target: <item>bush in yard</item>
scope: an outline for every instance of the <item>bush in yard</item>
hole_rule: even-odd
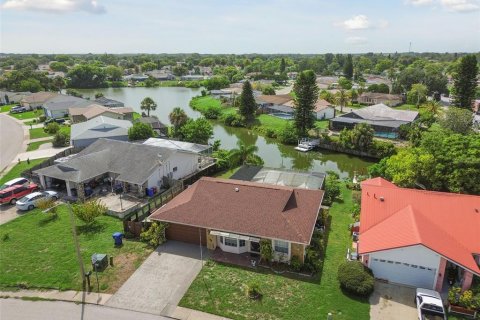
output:
[[[161,244],[165,243],[166,241],[165,231],[168,226],[168,224],[167,223],[157,222],[153,222],[151,226],[140,234],[140,240],[149,244],[150,246],[155,248]]]
[[[224,118],[223,120],[225,125],[233,127],[245,127],[246,125],[245,120],[241,115],[237,114],[227,114]]]
[[[284,128],[283,127],[277,135],[277,136],[281,142],[285,144],[289,144],[293,145],[298,143],[298,136],[296,130],[296,129],[293,124],[294,123],[287,123]]]
[[[330,206],[340,195],[341,194],[339,177],[338,174],[332,171],[328,171],[327,176],[325,180],[325,191],[323,203],[326,205]]]
[[[309,245],[306,249],[305,260],[304,266],[306,270],[307,270],[313,273],[316,273],[320,271],[322,263],[321,258],[319,253],[314,247],[310,246]]]
[[[94,223],[96,218],[107,213],[107,207],[97,200],[91,200],[83,203],[77,203],[72,206],[72,210],[76,217],[78,218],[86,224],[90,225]]]
[[[261,239],[260,242],[260,254],[262,258],[268,262],[272,260],[273,258],[273,253],[272,244],[270,240],[268,239]]]
[[[46,120],[46,116],[45,115],[41,115],[40,117],[39,115],[39,120],[37,121],[41,122],[44,122]]]
[[[258,283],[254,281],[250,281],[246,286],[246,294],[249,298],[253,299],[257,299],[261,296],[260,287]]]
[[[221,107],[215,106],[209,106],[203,114],[207,119],[218,119],[221,113]]]
[[[374,288],[374,278],[371,270],[363,265],[360,261],[346,261],[339,266],[338,271],[337,277],[340,283],[341,288],[353,294],[360,296],[369,296],[373,292]]]
[[[154,136],[154,132],[152,128],[149,124],[141,123],[142,122],[137,122],[133,124],[133,126],[128,129],[128,136],[130,141],[141,140],[147,139]]]
[[[293,256],[290,260],[290,266],[293,271],[298,272],[301,270],[302,266],[303,266],[301,262],[297,256]]]
[[[36,207],[41,210],[44,211],[48,210],[47,214],[48,213],[51,217],[56,217],[57,215],[57,208],[59,208],[55,206],[55,202],[53,199],[49,198],[41,198],[43,199],[39,199],[36,203]]]
[[[60,129],[60,128],[59,124],[55,122],[51,122],[44,127],[44,131],[49,134],[56,134]]]
[[[64,147],[69,145],[70,143],[70,138],[68,134],[63,132],[57,132],[54,136],[52,142],[52,146],[56,148],[60,147]]]

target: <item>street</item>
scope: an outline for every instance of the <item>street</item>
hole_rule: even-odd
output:
[[[22,126],[10,117],[4,114],[0,114],[0,172],[6,168],[15,158],[22,150],[22,146],[24,137],[24,132]]]
[[[0,299],[0,319],[19,320],[29,320],[33,319],[40,320],[62,320],[67,319],[90,320],[106,319],[125,320],[129,320],[133,319],[140,320],[166,320],[171,318],[138,312],[95,305],[85,304],[78,304],[69,302],[55,301],[26,301],[18,299]]]

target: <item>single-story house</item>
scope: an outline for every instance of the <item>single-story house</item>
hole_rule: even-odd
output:
[[[125,107],[115,108],[108,108],[101,105],[96,104],[92,104],[86,107],[79,107],[69,108],[69,113],[72,123],[77,123],[86,121],[99,116],[103,116],[121,120],[126,120],[133,121],[133,109]]]
[[[43,92],[39,92],[33,93],[25,97],[20,101],[20,105],[30,110],[32,110],[40,108],[49,100],[59,95],[59,94],[55,92],[51,92],[41,91]]]
[[[143,74],[131,74],[133,75],[123,76],[124,80],[130,81],[137,81],[141,82],[147,80],[149,77],[147,75]]]
[[[159,138],[149,138],[142,144],[148,145],[165,148],[174,150],[178,150],[191,152],[206,155],[210,155],[212,152],[212,146],[182,141],[178,141],[169,139]]]
[[[260,95],[255,98],[256,102],[260,109],[266,112],[274,115],[277,114],[289,114],[292,118],[294,114],[295,106],[294,101],[291,95],[287,94],[281,95]],[[331,119],[335,117],[335,107],[327,101],[323,99],[318,99],[313,110],[313,114],[317,120]]]
[[[197,75],[193,74],[191,75],[187,75],[181,76],[181,80],[184,81],[195,81],[204,80],[205,78],[205,76],[201,75]]]
[[[104,97],[100,97],[96,99],[95,98],[94,102],[105,107],[112,108],[123,108],[125,103],[115,100]]]
[[[303,263],[305,255],[305,249],[310,243],[323,198],[323,190],[311,190],[235,180],[203,177],[150,216],[150,220],[166,222],[169,224],[165,234],[168,239],[203,245],[212,250],[218,250],[238,254],[249,252],[260,254],[260,241],[264,239],[271,241],[275,261],[289,261],[294,255]]]
[[[200,154],[181,150],[176,150],[130,142],[107,139],[99,139],[75,155],[62,162],[49,167],[33,171],[38,177],[43,188],[48,188],[55,184],[63,184],[66,188],[68,196],[76,195],[81,199],[85,199],[85,187],[91,186],[93,181],[102,182],[109,179],[111,186],[121,184],[125,192],[144,197],[147,188],[162,188],[172,180],[179,180],[202,170],[199,164],[205,156]]]
[[[85,99],[68,95],[58,94],[58,95],[49,99],[42,104],[43,109],[46,117],[55,118],[61,118],[65,117],[69,115],[69,108],[83,108],[88,106],[93,103],[89,100]]]
[[[327,101],[323,99],[318,99],[315,105],[313,112],[314,115],[317,120],[322,120],[331,119],[335,117],[335,108],[332,104]],[[293,114],[294,113],[295,103],[294,105],[294,100],[291,100],[287,102],[283,105],[286,106],[291,107],[292,109],[291,113]]]
[[[4,91],[0,91],[0,104],[4,105],[5,104],[11,104],[15,103],[16,104],[21,102],[19,101],[32,94],[29,92],[16,92]]]
[[[132,121],[115,119],[105,116],[98,116],[84,122],[73,124],[71,127],[71,138],[70,136],[71,145],[75,148],[84,148],[101,138],[105,138],[123,141],[128,141],[128,130],[132,125]]]
[[[147,124],[151,126],[154,131],[158,134],[162,136],[168,136],[168,126],[167,126],[160,121],[156,116],[152,116],[148,117],[142,117],[138,119],[139,122]]]
[[[390,94],[370,92],[363,92],[357,99],[358,103],[368,105],[383,104],[392,107],[399,105],[404,103],[404,98],[402,95]]]
[[[375,277],[395,283],[441,291],[448,286],[448,278],[465,290],[471,287],[473,276],[480,276],[480,196],[469,195],[401,188],[382,178],[376,178],[361,182],[362,190],[360,224],[360,232],[358,244],[358,252],[364,264],[371,268]]]
[[[359,109],[355,109],[348,113],[336,117],[330,120],[330,129],[333,130],[340,131],[345,128],[352,129],[357,123],[366,123],[372,126],[375,131],[376,136],[388,138],[397,138],[399,127],[405,124],[410,124],[418,118],[419,113],[415,111],[393,109],[383,104],[375,105]]]
[[[292,170],[271,168],[259,166],[244,165],[235,172],[229,179],[239,180],[276,185],[307,189],[322,189],[326,174],[318,172],[312,172],[296,171]]]
[[[145,74],[154,78],[160,81],[175,80],[175,76],[169,71],[157,70],[153,70],[151,71],[145,72]]]

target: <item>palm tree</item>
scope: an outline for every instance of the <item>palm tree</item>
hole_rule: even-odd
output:
[[[340,112],[343,112],[343,107],[348,103],[349,97],[348,92],[344,89],[340,89],[336,94],[335,101],[338,106],[339,104],[341,108]]]
[[[140,110],[145,110],[147,111],[147,115],[150,116],[150,111],[155,111],[157,106],[157,105],[152,98],[148,97],[147,97],[142,100],[140,108],[142,109]]]
[[[174,136],[176,136],[177,135],[180,128],[181,127],[187,122],[188,118],[188,117],[184,110],[179,107],[175,107],[169,115],[169,119],[171,124],[173,125],[174,131]]]
[[[436,116],[440,114],[441,110],[441,105],[438,101],[431,99],[433,100],[429,100],[422,105],[422,106],[426,111],[434,116]]]
[[[258,150],[258,147],[255,145],[247,145],[243,142],[239,140],[237,143],[238,148],[236,149],[232,149],[230,152],[230,156],[231,164],[245,164],[247,163],[247,159],[253,157]]]

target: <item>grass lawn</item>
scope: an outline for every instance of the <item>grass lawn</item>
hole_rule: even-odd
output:
[[[321,277],[308,281],[304,281],[270,273],[266,271],[255,271],[214,263],[207,264],[194,281],[180,303],[181,306],[195,309],[235,319],[325,319],[330,311],[333,315],[335,320],[354,319],[362,320],[369,319],[369,313],[370,307],[367,299],[357,299],[346,295],[341,291],[336,276],[339,264],[344,262],[346,251],[351,241],[347,226],[353,221],[350,214],[352,207],[351,191],[342,185],[342,193],[344,201],[335,203],[331,208],[330,213],[332,217],[325,258]],[[259,285],[263,296],[260,301],[253,301],[245,296],[244,286],[251,281],[256,281]]]
[[[315,127],[319,129],[328,129],[329,127],[329,120],[317,120],[319,121],[315,121]]]
[[[134,112],[133,115],[133,120],[136,120],[141,118],[141,114],[137,112]]]
[[[45,137],[49,137],[54,135],[44,132],[44,127],[40,128],[29,129],[30,137],[30,139],[35,139]],[[69,136],[71,132],[71,127],[69,126],[61,125],[60,127],[60,131],[68,134]]]
[[[40,145],[47,143],[51,143],[52,141],[52,139],[43,141],[32,142],[28,144],[27,151],[33,151],[39,149]]]
[[[270,129],[275,130],[275,131],[280,130],[285,127],[285,125],[290,121],[288,120],[282,119],[274,116],[265,114],[262,114],[257,117],[257,119],[259,122],[261,127],[263,127],[266,131],[266,129]]]
[[[16,105],[14,104],[10,104],[8,105],[0,106],[0,111],[1,113],[8,112],[9,112],[12,107]]]
[[[240,167],[241,166],[230,169],[229,170],[217,173],[214,177],[226,179],[229,179]]]
[[[20,120],[25,119],[31,119],[36,118],[40,115],[43,114],[38,111],[29,111],[21,113],[9,114],[9,115],[15,118]]]
[[[74,246],[68,210],[66,204],[59,207],[58,217],[54,219],[36,209],[12,221],[0,226],[0,287],[8,287],[22,285],[33,288],[56,288],[61,290],[72,289],[81,290],[81,279]],[[121,220],[107,216],[98,217],[96,224],[86,229],[82,222],[76,221],[83,261],[87,272],[91,270],[91,255],[95,253],[104,253],[114,257],[114,267],[107,267],[104,272],[99,272],[100,291],[112,293],[127,279],[148,255],[151,251],[141,242],[124,240],[124,245],[116,249],[113,244],[112,233],[123,230]],[[91,284],[96,287],[95,275]]]
[[[17,164],[8,172],[0,178],[0,185],[1,185],[10,180],[20,177],[20,174],[24,171],[31,168],[36,165],[41,163],[46,159],[33,159],[35,160],[30,160],[30,164],[27,163],[27,161],[23,161]],[[1,258],[0,256],[0,260],[1,262]]]
[[[208,109],[210,107],[214,107],[221,108],[221,115],[224,115],[236,112],[236,108],[229,106],[223,105],[220,100],[207,95],[208,96],[196,97],[197,98],[191,100],[190,102],[190,106],[195,110],[200,111],[198,112],[205,113]]]

